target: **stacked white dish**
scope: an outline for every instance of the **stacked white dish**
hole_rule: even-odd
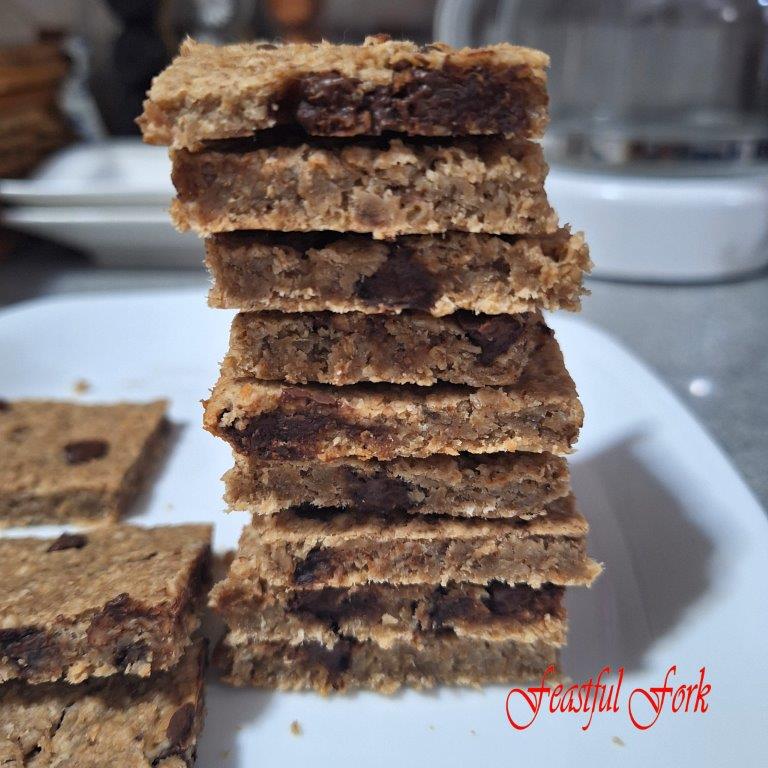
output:
[[[170,182],[169,161],[166,148],[143,145],[138,139],[115,139],[96,143],[73,145],[50,157],[30,179],[0,180],[0,200],[3,204],[0,219],[5,226],[44,237],[87,252],[99,263],[108,266],[200,267],[203,256],[201,242],[193,235],[176,233],[168,219],[167,210],[174,193]]]

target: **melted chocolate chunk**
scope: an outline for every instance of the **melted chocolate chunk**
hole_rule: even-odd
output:
[[[332,555],[318,545],[311,550],[304,559],[297,563],[294,569],[293,576],[293,582],[297,585],[307,585],[319,580],[327,579],[333,574],[334,566]]]
[[[347,469],[345,480],[347,490],[353,501],[354,506],[361,511],[369,512],[380,511],[407,511],[412,505],[409,495],[411,486],[406,481],[379,473],[368,477],[360,475],[353,469]]]
[[[360,279],[355,287],[356,294],[368,304],[387,304],[400,308],[408,308],[426,311],[433,307],[438,291],[438,286],[432,274],[422,266],[411,250],[402,244],[394,244],[387,259],[374,274]]]
[[[371,622],[379,621],[385,609],[375,587],[370,585],[353,591],[343,588],[326,587],[319,590],[303,590],[292,593],[288,604],[289,610],[300,615],[308,615],[326,623],[336,631],[343,620],[351,618],[361,618]]]
[[[50,646],[48,638],[44,630],[34,627],[23,627],[10,629],[0,629],[0,655],[15,664],[23,677],[26,670],[33,671],[45,665],[48,658],[54,656],[54,649]]]
[[[3,399],[0,398],[0,412],[6,412],[11,410],[11,406],[9,402],[7,400]]]
[[[333,516],[345,512],[342,509],[334,507],[323,507],[317,506],[311,503],[305,503],[295,507],[291,510],[294,515],[302,519],[313,520],[324,522],[328,520]]]
[[[312,641],[303,643],[299,648],[309,663],[323,666],[328,674],[330,684],[334,686],[339,682],[340,676],[350,668],[353,641],[341,638],[332,648],[328,648],[320,643]]]
[[[191,734],[195,723],[196,708],[191,702],[187,702],[174,712],[169,721],[166,731],[166,736],[171,745],[178,747],[184,744]]]
[[[124,670],[130,665],[143,660],[149,660],[150,656],[151,650],[148,644],[142,641],[130,643],[116,649],[114,656],[114,664],[117,669]]]
[[[500,356],[508,351],[521,336],[526,327],[525,321],[518,316],[513,315],[477,316],[463,312],[457,314],[456,320],[472,343],[480,348],[481,352],[477,359],[481,366],[489,366]]]
[[[64,447],[64,454],[66,462],[71,465],[75,465],[91,461],[102,458],[107,455],[109,449],[109,445],[105,440],[84,440],[67,443]]]
[[[255,454],[265,458],[303,459],[315,457],[319,447],[329,436],[338,434],[354,436],[364,432],[383,440],[388,433],[384,429],[353,424],[348,422],[339,416],[335,401],[326,403],[317,397],[312,398],[312,408],[304,408],[301,404],[307,400],[301,397],[294,403],[288,403],[289,397],[280,400],[286,404],[288,410],[274,410],[263,413],[249,420],[243,429],[230,426],[220,428],[222,436],[230,442],[237,451],[247,454]]]
[[[77,534],[63,533],[47,548],[46,552],[50,553],[60,551],[71,549],[82,549],[88,542],[88,537],[84,534]]]
[[[538,618],[547,613],[559,618],[564,616],[562,604],[563,588],[545,584],[539,591],[523,584],[512,586],[501,582],[493,581],[486,586],[487,597],[483,597],[483,602],[492,614],[505,617],[514,617],[521,621],[528,621]]]
[[[428,135],[442,134],[463,135],[475,132],[529,135],[531,124],[528,108],[541,109],[547,104],[543,89],[527,80],[525,67],[511,67],[494,70],[481,66],[467,68],[448,64],[439,70],[415,66],[404,58],[392,66],[398,74],[391,83],[364,90],[360,80],[332,71],[303,75],[284,95],[278,107],[279,121],[285,122],[297,121],[309,134],[344,136],[365,134],[375,136],[391,131]]]
[[[471,598],[460,592],[450,591],[445,587],[440,586],[436,588],[430,599],[429,616],[432,626],[425,628],[434,631],[444,629],[444,624],[449,624],[458,617],[462,617],[471,614],[474,602]]]
[[[102,609],[92,617],[90,624],[86,632],[87,639],[91,645],[98,646],[111,645],[115,630],[123,627],[131,618],[144,616],[146,612],[141,604],[134,600],[126,593],[122,593],[106,603]]]

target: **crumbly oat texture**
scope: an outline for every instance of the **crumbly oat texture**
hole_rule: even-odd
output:
[[[336,136],[375,135],[387,130],[422,135],[504,134],[527,138],[540,137],[547,120],[546,72],[548,57],[539,51],[503,44],[477,49],[454,49],[439,43],[423,46],[378,36],[367,38],[363,46],[335,45],[328,43],[280,45],[252,43],[221,47],[185,41],[179,55],[167,69],[154,79],[139,122],[146,142],[195,149],[207,140],[246,136],[275,125],[298,124],[311,134]]]
[[[401,458],[385,462],[374,460],[364,461],[348,458],[325,462],[314,461],[260,460],[235,455],[235,467],[225,474],[225,500],[232,509],[260,514],[271,514],[290,507],[311,504],[323,507],[357,508],[366,511],[396,511],[417,514],[444,514],[460,517],[508,518],[513,517],[531,518],[544,513],[546,505],[569,493],[570,479],[566,460],[548,453],[503,452],[494,454],[435,455],[421,459]]]
[[[533,353],[541,347],[551,333],[539,313],[485,316],[462,312],[443,318],[410,313],[393,316],[384,315],[317,313],[290,314],[268,312],[238,314],[232,323],[229,351],[221,369],[228,377],[249,377],[298,383],[316,382],[337,385],[346,385],[364,382],[429,385],[442,382],[474,386],[515,384]]]
[[[178,194],[171,207],[172,222],[181,230],[192,229],[202,235],[246,229],[264,229],[294,231],[329,230],[371,233],[374,238],[389,238],[404,234],[440,233],[452,229],[471,232],[540,234],[557,231],[557,216],[549,204],[543,187],[547,169],[540,145],[529,142],[518,143],[499,137],[460,138],[453,141],[403,139],[386,137],[349,142],[335,139],[311,139],[281,134],[259,140],[221,144],[200,152],[174,151],[172,178]]]
[[[421,647],[433,633],[493,641],[543,642],[560,647],[565,643],[566,624],[563,588],[545,584],[539,591],[525,585],[509,585],[499,582],[484,585],[452,583],[444,587],[425,584],[401,585],[368,583],[348,588],[286,589],[229,578],[217,584],[211,594],[211,606],[227,622],[232,642],[284,642],[293,645],[312,640],[329,647],[345,637],[363,641],[369,640],[386,649],[400,642],[411,642]]]
[[[206,240],[206,262],[214,281],[209,296],[209,306],[255,311],[312,312],[327,310],[336,312],[397,313],[403,310],[417,310],[441,317],[460,309],[491,314],[526,312],[537,308],[579,310],[584,275],[592,266],[583,236],[564,228],[548,236],[499,236],[451,231],[441,236],[405,236],[385,243],[364,235],[344,235],[336,232],[292,233],[249,231],[214,235]]]
[[[61,683],[30,685],[17,680],[0,686],[0,764],[5,768],[103,768],[106,764],[125,768],[190,768],[195,761],[197,739],[201,731],[204,713],[203,675],[205,663],[205,645],[199,641],[190,647],[176,667],[146,679],[124,676],[89,681],[76,685]]]
[[[87,678],[122,673],[144,677],[175,665],[191,641],[190,636],[200,623],[198,613],[209,579],[211,527],[202,524],[150,528],[107,526],[61,536],[53,540],[26,538],[0,539],[0,682],[15,678],[35,683],[64,679],[75,684]]]
[[[568,453],[577,437],[583,418],[582,408],[554,338],[549,338],[538,354],[533,357],[520,379],[513,386],[472,388],[455,385],[420,387],[374,384],[334,387],[323,385],[292,386],[279,383],[221,377],[205,405],[204,426],[211,433],[228,441],[238,453],[264,459],[318,459],[324,461],[345,457],[389,459],[401,456],[422,457],[437,453],[487,453],[503,451],[551,452],[560,455]]]
[[[21,400],[16,402],[0,401],[0,525],[22,525],[100,519],[116,519],[126,511],[163,453],[168,425],[165,418],[167,406],[165,401],[146,403],[119,403],[107,405],[88,405],[59,401]]]
[[[558,585],[589,585],[601,570],[586,554],[587,523],[576,510],[571,496],[549,504],[546,515],[529,520],[487,520],[323,508],[307,505],[268,516],[256,516],[244,530],[230,572],[230,579],[242,582],[244,590],[261,580],[274,588],[348,587],[368,582],[400,584],[427,583],[445,585],[452,581],[484,584],[496,580],[511,584],[524,583],[536,588],[547,582]]]
[[[247,642],[237,645],[230,636],[218,647],[215,661],[224,673],[225,681],[235,685],[288,690],[313,689],[324,694],[362,688],[391,694],[404,685],[419,688],[430,688],[436,685],[465,685],[474,686],[493,683],[509,683],[539,679],[549,666],[558,666],[557,648],[543,643],[491,642],[466,638],[433,636],[420,648],[410,643],[400,643],[385,651],[374,643],[340,640],[332,649],[311,640],[301,644]]]

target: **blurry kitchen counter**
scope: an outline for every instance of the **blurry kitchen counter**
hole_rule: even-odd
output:
[[[764,505],[768,506],[768,297],[768,271],[753,278],[714,285],[680,286],[643,285],[591,280],[589,284],[592,295],[585,301],[583,317],[613,334],[655,370],[690,407],[725,449]],[[37,244],[0,259],[0,307],[37,297],[75,293],[207,286],[208,279],[202,270],[96,269],[83,257],[55,246]]]

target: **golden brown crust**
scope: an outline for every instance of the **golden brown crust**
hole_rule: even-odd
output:
[[[45,768],[49,766],[66,766],[70,768],[99,768],[107,764],[136,768],[180,768],[194,765],[197,739],[202,729],[204,706],[203,677],[206,651],[205,644],[199,641],[189,649],[175,668],[147,679],[119,676],[72,685],[61,683],[30,685],[17,680],[0,687],[0,763],[8,768]]]
[[[417,514],[443,514],[461,517],[509,518],[514,517],[530,518],[543,514],[547,504],[566,495],[571,487],[566,460],[548,453],[507,452],[492,454],[461,454],[457,456],[438,454],[424,458],[402,458],[386,461],[346,458],[325,462],[316,461],[260,460],[236,455],[234,468],[225,474],[225,501],[234,509],[260,514],[270,514],[289,507],[310,504],[325,507],[361,508],[365,510],[387,510]]]
[[[240,582],[265,582],[271,586],[289,588],[346,587],[367,582],[402,584],[424,583],[445,585],[452,581],[485,584],[494,579],[506,583],[525,583],[536,588],[547,582],[558,585],[591,584],[601,568],[587,557],[585,542],[587,523],[575,509],[572,496],[550,503],[545,515],[528,520],[462,518],[319,508],[308,505],[271,515],[255,517],[243,533],[229,577]]]
[[[59,401],[21,400],[4,403],[0,410],[0,525],[19,525],[107,518],[116,520],[127,508],[159,459],[165,446],[167,401],[89,405]]]
[[[313,640],[329,647],[345,637],[363,641],[369,640],[386,649],[399,642],[411,642],[421,647],[433,632],[495,642],[506,640],[533,642],[540,640],[559,647],[565,643],[566,623],[563,588],[550,585],[535,590],[525,585],[507,585],[497,581],[483,585],[451,583],[444,587],[427,584],[400,585],[367,583],[347,588],[327,587],[300,590],[272,587],[264,583],[242,582],[234,577],[217,583],[211,594],[211,606],[230,626],[230,637],[237,642],[285,642],[292,645]]]
[[[146,142],[195,149],[207,140],[245,136],[279,124],[298,123],[315,135],[372,135],[386,130],[426,135],[503,133],[528,138],[540,137],[547,120],[546,71],[548,57],[539,51],[503,44],[477,49],[454,49],[440,43],[427,46],[379,38],[368,38],[363,46],[335,45],[330,43],[279,45],[252,43],[216,47],[187,40],[172,65],[154,79],[139,122]]]
[[[398,313],[404,310],[419,310],[440,317],[462,309],[478,313],[495,314],[531,311],[537,308],[579,310],[584,275],[592,267],[583,237],[564,228],[552,235],[503,237],[451,231],[441,236],[404,236],[392,241],[375,241],[370,236],[334,233],[310,233],[238,232],[212,236],[206,240],[206,262],[214,281],[209,296],[209,306],[254,311],[312,312],[327,310],[335,312]]]
[[[534,352],[542,346],[550,332],[539,313],[491,316],[458,313],[443,319],[419,314],[385,316],[356,313],[337,314],[329,313],[293,314],[268,312],[238,314],[232,322],[229,351],[222,365],[222,372],[233,378],[249,377],[303,384],[309,381],[342,386],[364,382],[429,385],[441,382],[474,386],[515,384]]]
[[[321,385],[290,386],[280,383],[221,378],[205,404],[204,425],[209,432],[228,441],[238,453],[266,458],[331,460],[344,457],[389,459],[400,456],[422,457],[437,453],[525,451],[567,454],[576,440],[583,418],[583,411],[555,340],[550,337],[514,386],[472,388],[455,385],[437,385],[433,387],[410,387],[391,385],[357,385],[339,388]]]
[[[53,681],[62,678],[76,683],[90,676],[104,676],[119,672],[142,676],[175,665],[189,643],[191,633],[199,623],[197,612],[209,579],[211,526],[185,525],[145,529],[131,526],[104,527],[62,536],[54,540],[23,538],[0,539],[0,682],[17,677],[33,682]]]
[[[539,679],[549,666],[558,667],[557,648],[539,642],[530,644],[511,641],[496,643],[463,638],[433,636],[420,648],[408,643],[398,644],[385,651],[371,642],[340,641],[331,649],[311,641],[298,645],[279,643],[251,643],[235,644],[231,637],[225,639],[217,650],[215,662],[224,671],[224,680],[234,685],[289,690],[313,689],[324,694],[363,688],[391,694],[404,685],[419,688],[430,688],[436,685],[464,685],[475,686],[492,683],[509,683]]]
[[[375,141],[312,140],[298,143],[281,139],[278,133],[273,144],[237,145],[236,149],[211,148],[197,153],[174,149],[172,178],[178,194],[170,210],[174,224],[181,230],[192,229],[202,235],[248,229],[299,231],[328,230],[370,233],[377,239],[407,234],[441,233],[452,229],[471,232],[540,234],[557,231],[557,217],[549,204],[543,186],[547,171],[540,145],[494,137],[471,137],[448,141],[381,138]]]

